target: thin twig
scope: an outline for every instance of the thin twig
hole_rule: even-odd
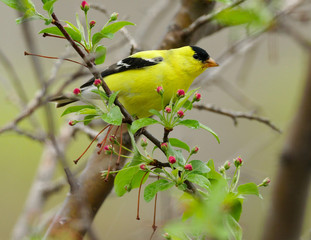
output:
[[[215,113],[227,116],[233,119],[234,125],[237,125],[238,123],[237,119],[240,118],[248,119],[250,120],[254,120],[262,123],[268,126],[274,130],[280,133],[283,132],[278,128],[268,119],[254,115],[251,111],[251,113],[247,113],[229,110],[220,108],[215,106],[211,104],[206,104],[204,105],[194,105],[193,107],[200,110],[206,110]]]

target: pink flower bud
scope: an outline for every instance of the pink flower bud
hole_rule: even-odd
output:
[[[142,138],[140,144],[143,148],[146,148],[148,146],[148,142],[146,138]]]
[[[179,89],[178,91],[177,89],[177,94],[176,94],[178,98],[181,98],[185,96],[185,91],[183,89]]]
[[[114,144],[118,143],[117,142],[116,137],[115,135],[111,135],[109,138],[109,141]]]
[[[176,163],[176,158],[173,156],[169,156],[169,160],[168,158],[169,163],[173,164]]]
[[[169,107],[165,107],[165,112],[167,113],[171,113],[172,109]]]
[[[195,146],[191,151],[191,154],[195,154],[199,151],[199,147]]]
[[[99,79],[95,79],[93,84],[97,87],[100,87],[102,83],[103,82]]]
[[[72,120],[67,123],[71,126],[73,126],[78,122],[76,120]]]
[[[140,167],[141,170],[145,171],[146,169],[146,165],[145,164],[141,164]]]
[[[195,95],[193,101],[197,102],[201,100],[201,94],[199,93],[195,93]]]
[[[73,94],[78,95],[82,94],[81,93],[81,90],[79,88],[75,88],[73,91]]]
[[[118,19],[119,13],[113,12],[110,17],[111,22],[112,21],[116,21]]]
[[[111,154],[113,150],[113,149],[112,145],[106,145],[105,147],[104,145],[104,150],[105,154]]]
[[[164,92],[164,90],[162,86],[158,86],[156,89],[157,93],[162,96]]]
[[[179,118],[183,118],[184,116],[184,112],[181,110],[180,109],[177,113],[177,114]]]
[[[270,183],[271,182],[270,178],[266,177],[268,178],[265,178],[261,184],[258,186],[262,186],[267,187]]]
[[[227,160],[224,164],[224,169],[226,170],[230,169],[231,163],[228,161]]]
[[[240,158],[242,157],[236,157],[238,158],[234,159],[234,165],[237,167],[241,166],[243,163],[242,159]]]
[[[93,20],[89,22],[90,29],[91,29],[95,26],[96,22],[96,21]]]
[[[161,144],[161,148],[163,151],[167,151],[168,147],[167,143],[165,142]]]
[[[185,170],[192,171],[193,169],[191,164],[186,164],[184,167]]]
[[[87,12],[89,9],[89,3],[88,5],[87,1],[82,1],[81,6],[80,5],[81,10],[84,10],[82,11]]]

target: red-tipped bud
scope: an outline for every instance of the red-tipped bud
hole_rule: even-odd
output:
[[[271,182],[270,178],[266,177],[268,178],[265,178],[261,184],[259,186],[267,187],[270,183]]]
[[[141,170],[145,171],[146,169],[146,165],[145,164],[141,164],[140,167]]]
[[[165,112],[167,113],[171,113],[172,109],[171,108],[167,106],[166,108],[165,106]]]
[[[161,148],[165,153],[167,151],[168,147],[167,143],[165,142],[161,144]]]
[[[114,144],[117,144],[117,140],[115,135],[111,135],[110,137],[109,135],[109,141]]]
[[[194,154],[198,153],[199,149],[200,148],[196,146],[192,148],[194,149],[191,150],[191,155]]]
[[[181,98],[185,96],[185,91],[183,89],[179,89],[178,91],[177,89],[177,94],[175,95],[179,98]]]
[[[75,88],[73,91],[73,94],[78,95],[82,94],[81,93],[81,90],[79,88]]]
[[[81,10],[82,10],[86,13],[89,9],[89,3],[88,5],[87,1],[82,1],[80,8],[81,6]]]
[[[176,163],[176,158],[173,156],[169,156],[169,160],[168,158],[169,163],[173,164]]]
[[[162,86],[158,86],[156,89],[157,93],[162,96],[164,92],[164,90]]]
[[[140,142],[140,145],[144,148],[146,148],[148,146],[148,142],[146,138],[142,138]]]
[[[101,79],[95,79],[93,84],[95,85],[93,86],[100,87],[102,83]]]
[[[224,164],[224,166],[223,166],[225,170],[229,170],[231,165],[232,164],[228,161],[227,160]]]
[[[185,170],[192,171],[193,169],[191,164],[186,164],[184,167]]]
[[[113,12],[110,17],[110,21],[116,21],[118,19],[119,13],[115,12]]]
[[[78,122],[76,120],[72,120],[67,123],[71,126],[73,126]]]
[[[238,158],[234,159],[234,163],[235,167],[240,167],[243,163],[242,159],[240,158],[242,157],[236,157]]]
[[[195,93],[193,100],[193,101],[197,102],[201,100],[201,94],[199,93]]]
[[[93,20],[89,22],[90,29],[91,29],[95,26],[96,22],[96,21]]]
[[[104,145],[104,150],[105,154],[111,154],[113,152],[113,148],[112,145],[106,145],[105,147]]]
[[[184,112],[181,110],[180,109],[177,113],[177,114],[179,118],[183,118],[184,116]]]

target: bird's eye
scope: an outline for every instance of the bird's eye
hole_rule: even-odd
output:
[[[198,54],[194,54],[193,57],[193,58],[198,59],[199,59],[199,58]]]

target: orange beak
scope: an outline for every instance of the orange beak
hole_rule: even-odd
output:
[[[208,59],[204,62],[204,67],[208,68],[209,67],[216,67],[220,65],[216,63],[214,59],[210,58]]]

